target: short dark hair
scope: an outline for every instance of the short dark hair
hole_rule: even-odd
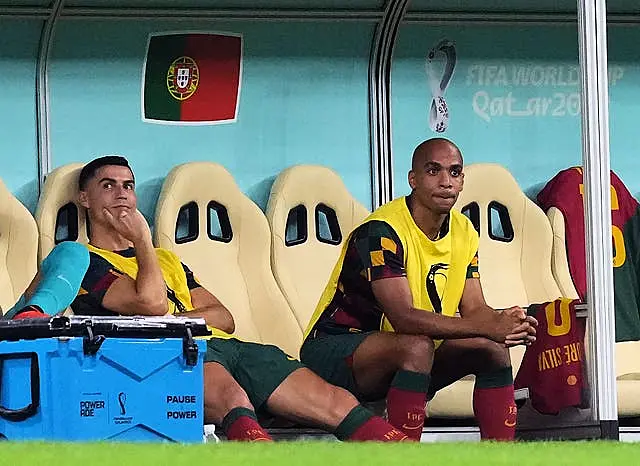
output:
[[[109,155],[107,156],[99,157],[86,164],[82,169],[79,177],[78,186],[80,191],[84,191],[89,180],[94,177],[96,173],[101,167],[111,165],[127,167],[131,172],[134,179],[133,171],[125,157],[113,155]]]

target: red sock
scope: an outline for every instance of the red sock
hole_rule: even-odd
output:
[[[383,442],[408,441],[409,439],[406,435],[378,416],[374,416],[372,412],[360,405],[358,405],[351,410],[337,427],[334,433],[338,439],[352,441],[379,441]]]
[[[427,374],[401,370],[397,372],[393,380],[387,395],[386,403],[387,407],[387,416],[389,423],[406,434],[411,439],[419,441],[421,437],[425,419],[427,391],[429,385],[430,375]]]
[[[480,428],[481,439],[504,440],[513,440],[515,435],[515,430],[517,415],[517,409],[514,398],[514,388],[512,383],[511,385],[494,388],[475,388],[473,396],[473,407],[475,416]]]
[[[226,435],[228,440],[251,441],[273,441],[269,435],[260,425],[257,421],[255,412],[247,408],[238,407],[231,410],[225,417],[222,423],[222,428]]]
[[[388,442],[413,441],[405,433],[397,429],[380,417],[376,416],[373,416],[356,430],[348,439],[351,441],[373,441]]]

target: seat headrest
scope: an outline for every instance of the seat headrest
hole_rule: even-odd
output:
[[[272,187],[267,210],[267,218],[273,218],[284,215],[285,221],[290,209],[300,204],[305,205],[309,210],[319,204],[323,204],[335,210],[339,219],[347,225],[355,225],[364,219],[369,213],[367,209],[351,195],[338,174],[327,167],[316,165],[296,165],[283,170],[276,179]]]
[[[37,272],[37,255],[38,235],[36,223],[32,215],[20,201],[13,196],[0,179],[0,304],[3,312],[8,311],[15,303],[27,287]]]
[[[528,199],[519,186],[516,180],[508,170],[499,164],[487,163],[470,164],[464,168],[464,186],[455,207],[461,208],[470,202],[475,202],[479,204],[487,205],[492,202],[498,202],[505,204],[519,213],[526,207]]]
[[[42,261],[59,242],[67,240],[88,243],[85,210],[78,202],[78,179],[83,163],[73,163],[57,168],[47,175],[37,208],[35,217],[40,233],[39,260]]]
[[[541,303],[558,298],[561,294],[551,272],[551,257],[553,237],[550,224],[541,209],[525,195],[512,175],[501,165],[484,163],[465,166],[464,187],[455,206],[469,217],[480,235],[479,257],[480,275],[486,300],[491,306],[500,308],[515,305],[523,306],[534,303]]]
[[[230,173],[221,165],[211,162],[192,162],[175,167],[165,179],[156,208],[154,237],[157,245],[173,251],[191,268],[202,285],[216,296],[231,312],[236,323],[236,335],[247,340],[276,344],[291,354],[297,354],[301,338],[301,332],[286,301],[277,286],[270,267],[270,230],[263,212],[239,188]]]
[[[339,176],[330,168],[314,165],[298,165],[286,169],[278,176],[271,190],[266,213],[272,232],[272,267],[277,281],[295,314],[301,328],[305,328],[326,285],[344,242],[350,233],[370,212],[352,196]]]

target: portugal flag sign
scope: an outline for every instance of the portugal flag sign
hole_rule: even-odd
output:
[[[174,33],[176,34],[152,35],[149,40],[143,76],[143,85],[142,112],[144,121],[172,124],[212,124],[234,122],[237,117],[241,76],[242,48],[242,36],[232,35],[197,33],[190,34]]]

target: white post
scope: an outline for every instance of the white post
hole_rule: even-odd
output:
[[[64,0],[54,0],[50,14],[43,26],[40,41],[37,62],[36,85],[36,123],[38,155],[38,194],[41,193],[45,177],[51,170],[51,159],[50,140],[49,136],[50,130],[49,97],[48,74],[48,68],[55,26],[63,7]]]
[[[393,170],[390,96],[390,84],[391,64],[398,28],[409,4],[409,0],[389,0],[387,4],[382,22],[377,26],[373,40],[369,68],[369,100],[371,169],[372,193],[372,211],[393,199]]]
[[[584,172],[584,191],[588,317],[588,343],[587,347],[592,413],[595,421],[600,423],[602,438],[618,439],[617,402],[614,353],[615,333],[614,290],[613,286],[612,247],[608,105],[606,6],[605,0],[578,0],[579,44],[582,92],[582,141]]]

